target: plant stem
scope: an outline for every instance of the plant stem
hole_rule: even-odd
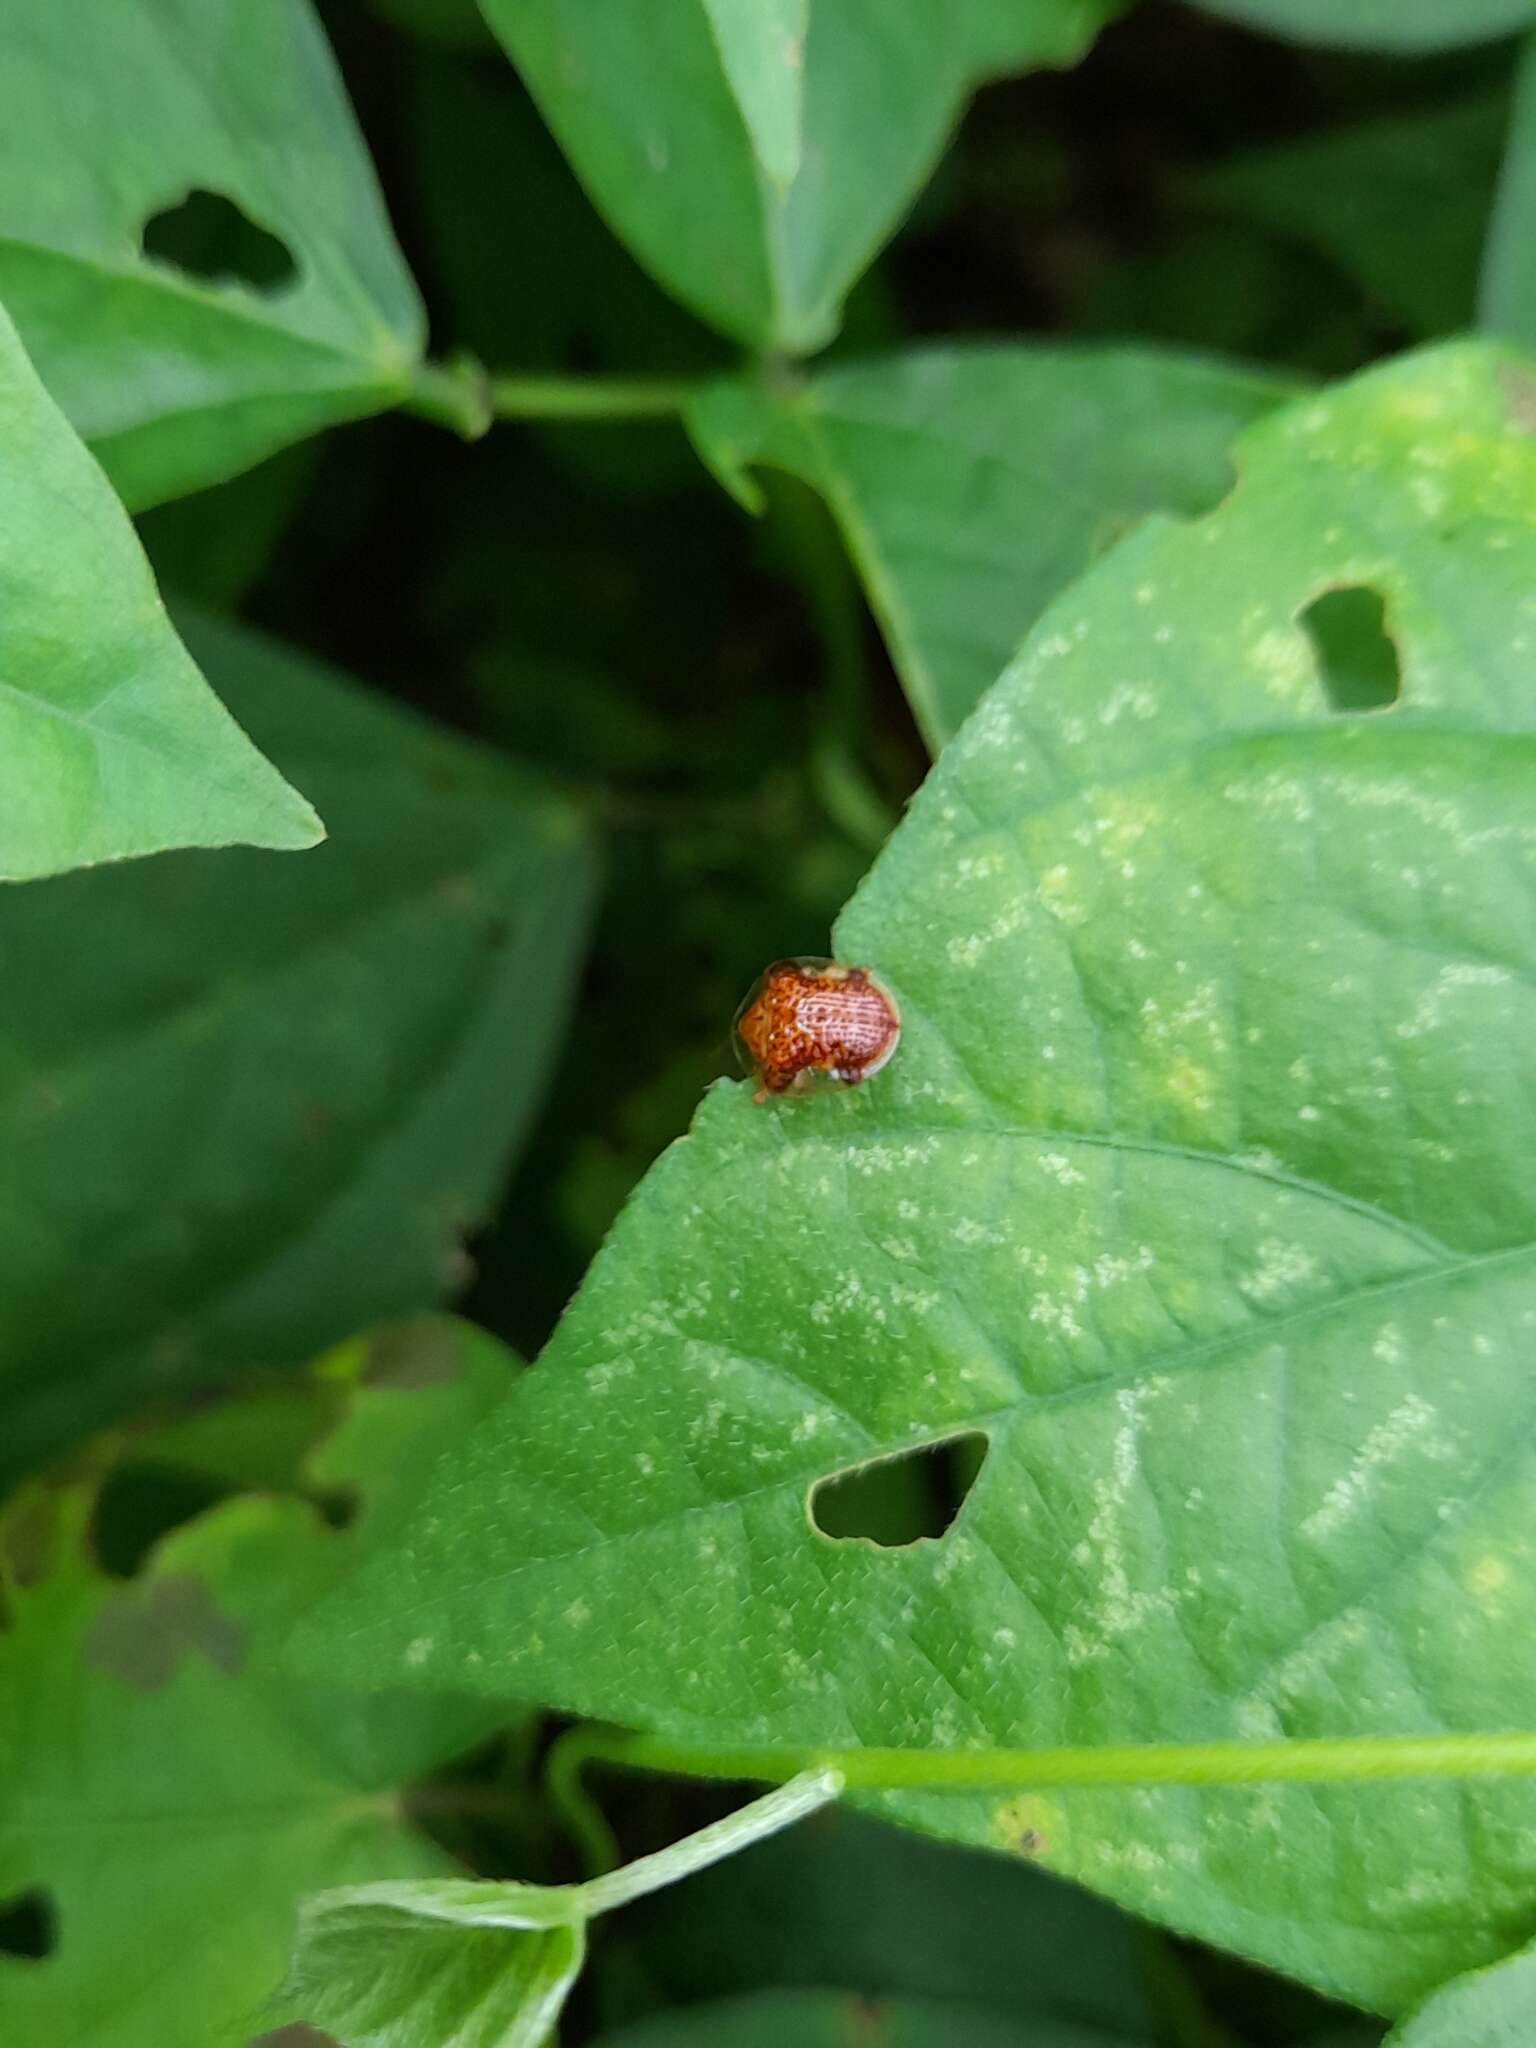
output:
[[[614,1871],[620,1860],[616,1839],[595,1799],[588,1792],[581,1778],[587,1762],[622,1760],[625,1738],[593,1725],[579,1725],[562,1734],[551,1746],[545,1763],[545,1783],[550,1805],[578,1850],[591,1877]]]
[[[441,362],[426,362],[416,365],[404,409],[458,434],[466,440],[477,440],[488,430],[493,418],[488,381],[482,367],[469,356],[457,356]]]
[[[835,1801],[842,1789],[842,1779],[836,1770],[817,1768],[798,1775],[774,1791],[658,1852],[641,1858],[574,1888],[585,1912],[593,1917],[692,1875]]]
[[[872,1748],[852,1751],[721,1749],[675,1745],[642,1734],[595,1752],[611,1763],[680,1775],[776,1781],[816,1770],[834,1771],[849,1790],[1005,1790],[1072,1787],[1378,1782],[1419,1778],[1536,1775],[1536,1732],[1465,1735],[1305,1739],[1260,1743],[1221,1742],[1184,1745],[1122,1745],[1061,1748],[932,1751]]]
[[[498,419],[630,420],[677,416],[701,387],[695,382],[620,378],[567,378],[552,376],[493,376],[488,384],[491,413]]]

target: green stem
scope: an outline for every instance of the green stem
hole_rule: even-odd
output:
[[[550,1748],[545,1765],[545,1783],[549,1801],[593,1877],[615,1870],[620,1860],[616,1839],[595,1799],[587,1791],[581,1775],[588,1762],[622,1760],[627,1739],[592,1725],[578,1725],[557,1738]]]
[[[619,378],[566,378],[551,376],[493,376],[488,383],[491,414],[500,419],[630,420],[677,416],[702,387],[694,382]]]
[[[848,1790],[1015,1790],[1063,1787],[1377,1782],[1420,1778],[1536,1775],[1536,1732],[1413,1737],[1337,1738],[1269,1742],[941,1751],[872,1748],[850,1751],[684,1747],[639,1734],[602,1751],[606,1761],[678,1775],[777,1781],[818,1769],[837,1773]]]
[[[416,365],[404,403],[405,409],[461,435],[465,440],[477,440],[488,430],[493,418],[487,377],[482,367],[471,356],[459,355],[442,362],[427,362]]]
[[[583,1911],[593,1917],[692,1875],[835,1801],[842,1790],[842,1779],[836,1770],[814,1769],[798,1775],[774,1791],[660,1851],[641,1858],[574,1888]]]

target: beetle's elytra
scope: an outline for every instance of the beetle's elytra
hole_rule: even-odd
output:
[[[811,956],[778,961],[764,972],[738,1011],[735,1029],[739,1049],[760,1083],[757,1099],[801,1091],[821,1076],[849,1086],[864,1081],[885,1067],[897,1048],[901,1027],[897,1003],[869,970]]]

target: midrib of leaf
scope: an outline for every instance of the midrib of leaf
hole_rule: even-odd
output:
[[[910,700],[930,754],[937,755],[943,743],[943,725],[931,668],[922,654],[915,624],[858,504],[826,446],[823,427],[812,398],[807,394],[795,403],[795,415],[821,477],[821,487],[842,530],[858,576],[902,668]]]
[[[746,109],[737,92],[731,68],[726,59],[714,16],[705,0],[695,0],[711,42],[728,93],[745,130],[760,188],[772,193],[776,188],[764,165]],[[796,153],[797,167],[803,143],[803,119],[804,101],[803,86],[797,100]],[[809,20],[818,0],[806,0],[807,42],[809,31]]]
[[[780,193],[768,176],[757,153],[749,126],[721,59],[722,76],[751,158],[754,184],[757,196],[764,265],[770,291],[772,330],[780,346],[795,347],[790,338],[796,331],[796,312],[787,299],[790,270],[786,225],[787,198],[793,184]],[[720,56],[712,25],[708,24],[717,60]]]
[[[1460,1257],[1412,1273],[1342,1291],[1320,1301],[1178,1349],[1141,1357],[1126,1371],[1041,1395],[1022,1394],[1004,1405],[948,1417],[942,1426],[899,1435],[874,1431],[856,1416],[846,1418],[883,1454],[993,1423],[1004,1427],[1020,1418],[1100,1399],[1136,1386],[1150,1373],[1177,1375],[1223,1362],[1227,1354],[1277,1339],[1284,1333],[1354,1311],[1363,1304],[1390,1298],[1417,1287],[1451,1283],[1467,1274],[1536,1259],[1536,1243]],[[735,1512],[747,1503],[777,1494],[802,1494],[808,1482],[803,1474],[733,1491],[726,1498],[705,1501],[655,1517],[645,1525],[646,1531],[690,1525],[701,1517]],[[600,1531],[593,1540],[543,1552],[497,1577],[503,1587],[552,1563],[580,1559],[635,1539],[636,1529]],[[809,1398],[832,1408],[838,1406],[802,1374],[782,1361],[765,1359],[718,1340],[712,1347],[794,1384]],[[1395,1560],[1392,1568],[1339,1610],[1342,1615],[1362,1605],[1379,1584],[1412,1563],[1455,1523],[1439,1520],[1425,1538]],[[400,1617],[423,1611],[424,1602],[411,1602],[395,1609]],[[1521,1437],[1512,1451],[1502,1452],[1496,1466],[1529,1447]],[[1291,1655],[1315,1630],[1311,1625],[1283,1655]],[[972,1140],[975,1131],[958,1127],[945,1135]],[[1486,1473],[1467,1499],[1475,1498],[1488,1482]],[[712,1340],[693,1337],[686,1340],[709,1348]],[[1315,1626],[1329,1626],[1340,1617],[1334,1614]]]

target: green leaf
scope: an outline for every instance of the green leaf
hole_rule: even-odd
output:
[[[542,2048],[584,1958],[586,1921],[730,1855],[824,1805],[837,1794],[841,1781],[813,1771],[661,1850],[584,1884],[558,1886],[445,1880],[375,1885],[332,1892],[305,1903],[293,1960],[277,2009],[302,2034],[315,2023],[344,2031],[346,2048]]]
[[[564,1902],[548,1887],[441,1882],[343,1888],[304,1902],[293,1964],[272,2017],[297,2029],[319,2025],[351,2048],[543,2048],[584,1960],[585,1920],[551,1920],[550,1913]],[[265,2037],[271,2048],[285,2047],[283,2034],[275,2029]]]
[[[1536,2035],[1536,1949],[1527,1949],[1490,1968],[1453,1981],[1437,1992],[1393,2033],[1383,2048],[1526,2048]]]
[[[875,967],[903,1008],[897,1057],[867,1085],[758,1106],[749,1087],[721,1085],[631,1202],[542,1362],[439,1477],[397,1553],[347,1587],[311,1640],[352,1671],[396,1663],[409,1636],[422,1678],[497,1687],[691,1742],[937,1748],[1483,1731],[1530,1723],[1536,1588],[1527,1555],[1536,1417],[1528,1362],[1536,1296],[1529,1059],[1536,1028],[1536,752],[1528,688],[1536,553],[1535,380],[1516,356],[1474,343],[1411,357],[1262,421],[1241,447],[1242,487],[1198,524],[1149,524],[1061,599],[941,761],[835,932],[838,957]],[[1523,1937],[1536,1875],[1536,1789],[1432,1783],[886,1797],[886,1809],[937,1834],[1018,1849],[1144,1913],[1366,2006],[1390,2011]],[[989,1439],[981,1471],[947,1535],[893,1549],[820,1535],[809,1502],[820,1480],[966,1432]],[[1304,624],[1306,607],[1342,585],[1378,593],[1403,667],[1396,711],[1335,712]]]
[[[270,568],[275,551],[315,475],[318,443],[296,444],[225,483],[149,510],[135,523],[158,582],[184,602],[195,602],[221,612],[234,610]]]
[[[492,42],[475,0],[372,0],[373,9],[398,28],[416,34],[425,41],[465,49],[491,49]]]
[[[68,1482],[25,1488],[0,1521],[0,1573],[9,1625],[0,1636],[0,1901],[41,1889],[54,1930],[54,1950],[37,1961],[0,1952],[0,2025],[9,2041],[111,2048],[244,2048],[281,1980],[298,1899],[315,1887],[448,1872],[450,1860],[405,1820],[397,1788],[485,1735],[507,1715],[467,1698],[296,1686],[277,1671],[272,1651],[298,1611],[344,1574],[408,1505],[432,1456],[482,1415],[504,1387],[506,1354],[443,1327],[359,1343],[324,1366],[337,1420],[306,1462],[310,1486],[344,1486],[360,1512],[347,1531],[329,1529],[309,1501],[290,1493],[241,1494],[164,1537],[132,1579],[108,1578],[90,1556],[102,1486],[125,1464],[181,1460],[173,1435],[94,1447]]]
[[[872,2000],[853,1992],[825,1990],[770,1991],[671,2012],[602,2037],[597,2048],[782,2048],[786,2042],[800,2048],[920,2048],[1135,2048],[1129,2037],[1036,2017],[1010,2016],[961,2002],[948,2004],[913,1998]]]
[[[332,839],[301,864],[232,852],[192,854],[50,882],[0,896],[0,955],[6,992],[0,1042],[0,1468],[9,1475],[83,1430],[152,1396],[258,1366],[293,1363],[373,1320],[430,1306],[463,1278],[462,1236],[485,1212],[538,1099],[565,1018],[591,906],[594,861],[582,821],[542,783],[271,643],[232,628],[188,619],[188,635],[219,687],[260,740],[327,807]]]
[[[970,90],[990,74],[1076,60],[1115,0],[966,0],[940,11],[918,0],[659,0],[642,10],[618,0],[485,0],[486,17],[514,60],[600,212],[661,281],[710,323],[748,344],[805,352],[822,346],[836,332],[844,295],[900,219],[934,166]]]
[[[266,0],[258,8],[217,0],[189,8],[182,0],[77,0],[62,12],[51,0],[12,0],[6,11],[6,64],[0,72],[0,293],[53,395],[95,451],[121,494],[135,508],[215,481],[328,424],[388,408],[408,395],[424,337],[423,312],[389,229],[373,174],[310,0]]]
[[[1389,52],[1426,52],[1496,38],[1536,24],[1536,0],[1194,0],[1201,10],[1299,41]]]
[[[1502,91],[1449,105],[1363,122],[1234,157],[1183,181],[1182,195],[1203,211],[1230,215],[1250,229],[1255,224],[1319,254],[1364,288],[1376,316],[1385,315],[1415,338],[1430,339],[1471,325],[1482,242],[1498,171],[1509,102]]]
[[[261,757],[207,687],[169,623],[130,523],[97,467],[48,396],[0,308],[0,602],[0,880],[28,879],[175,847],[248,844],[270,849],[312,847],[324,831],[309,804]]]
[[[702,455],[729,489],[755,509],[755,487],[745,472],[756,462],[790,469],[827,497],[880,620],[921,730],[935,753],[958,728],[1052,598],[1130,525],[1154,510],[1194,513],[1218,499],[1232,482],[1228,448],[1239,431],[1295,388],[1250,372],[1155,349],[976,346],[929,349],[832,370],[780,394],[741,381],[714,385],[690,408],[688,424]]]
[[[1479,322],[1484,328],[1529,347],[1536,342],[1536,36],[1532,36],[1521,55],[1496,203],[1488,229],[1479,290]]]
[[[941,762],[837,929],[838,954],[882,973],[906,1018],[898,1057],[862,1088],[758,1107],[747,1087],[720,1087],[627,1209],[543,1362],[443,1473],[387,1570],[359,1577],[326,1620],[326,1645],[355,1669],[376,1669],[411,1630],[425,1677],[458,1677],[698,1742],[945,1747],[1497,1730],[1530,1717],[1536,1584],[1524,1561],[1535,1435],[1528,1358],[1536,1301],[1529,1053],[1536,1026],[1536,761],[1528,683],[1536,553],[1536,440],[1525,425],[1533,376],[1514,355],[1472,344],[1417,356],[1282,412],[1246,436],[1238,492],[1198,524],[1146,526],[1056,605]],[[938,1834],[1015,1845],[1125,1904],[1373,2008],[1392,2009],[1521,1937],[1536,1871],[1534,1791],[1431,1785],[890,1798],[890,1809]],[[896,1550],[820,1536],[806,1503],[821,1478],[972,1430],[988,1455],[952,1531]],[[1334,712],[1300,613],[1339,585],[1379,592],[1403,663],[1403,705],[1391,714]]]

